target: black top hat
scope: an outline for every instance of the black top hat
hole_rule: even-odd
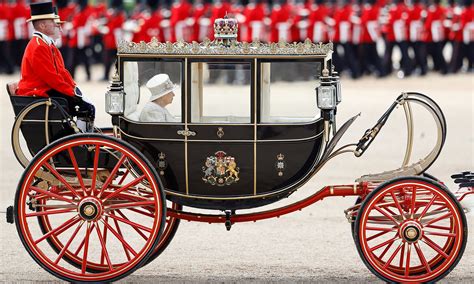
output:
[[[28,22],[36,20],[49,19],[56,19],[56,15],[54,13],[52,2],[43,2],[41,3],[34,3],[30,4],[31,13],[31,17],[26,21]]]

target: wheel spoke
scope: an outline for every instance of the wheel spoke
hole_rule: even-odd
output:
[[[422,239],[426,244],[436,251],[445,258],[446,258],[450,257],[435,243],[425,235],[424,235]]]
[[[383,258],[385,255],[387,253],[394,243],[395,242],[391,242],[384,250],[380,255],[379,258],[380,260],[383,259]]]
[[[107,241],[107,230],[108,230],[106,226],[104,224],[104,230],[103,237],[105,245],[106,245]],[[104,264],[104,254],[101,254],[101,259],[100,263],[103,264]],[[105,222],[106,223],[108,223],[108,218],[106,215],[104,223]]]
[[[427,262],[425,257],[420,247],[418,242],[414,244],[415,248],[415,249],[420,260],[425,267],[427,272],[431,272],[431,269]]]
[[[103,193],[108,187],[113,180],[116,174],[126,157],[127,156],[123,155],[122,156],[117,163],[114,168],[105,182],[102,186],[100,191],[97,196],[97,198],[101,198],[101,196]],[[121,180],[119,184],[123,183],[122,182],[122,180]]]
[[[35,241],[35,244],[37,244],[54,234],[56,234],[56,236],[60,235],[62,233],[67,230],[75,224],[80,221],[80,217],[77,215],[76,215],[62,224],[56,228],[50,231],[44,235],[40,238]]]
[[[81,221],[74,232],[73,233],[66,244],[65,245],[60,252],[57,258],[54,263],[57,264],[58,264],[60,260],[63,256],[74,239],[81,227],[83,226],[84,222],[85,221]]]
[[[385,231],[378,233],[366,239],[368,240],[366,241],[370,241],[376,238],[386,234],[390,232],[390,231]],[[392,231],[395,227],[392,227],[392,230],[391,231]]]
[[[391,243],[392,243],[399,238],[398,237],[396,234],[396,236],[391,239],[390,239],[379,244],[378,245],[371,248],[370,249],[371,253],[372,252]]]
[[[145,177],[145,175],[143,175],[139,177],[130,182],[122,187],[115,191],[114,192],[103,199],[103,202],[108,199],[113,197],[119,194],[123,191],[129,189],[129,188],[134,186],[141,182]]]
[[[424,224],[422,225],[426,226],[442,220],[448,218],[450,218],[452,216],[452,212],[449,212],[443,215],[438,217],[431,220],[430,220]]]
[[[406,261],[405,272],[405,276],[409,276],[410,269],[410,265],[411,249],[411,244],[408,244],[407,251]]]
[[[120,209],[123,209],[135,207],[142,207],[146,205],[152,205],[156,202],[154,201],[141,201],[139,202],[131,202],[116,204],[111,205],[105,208],[106,212],[108,210]],[[154,217],[154,215],[151,216]]]
[[[381,231],[387,232],[394,231],[394,230],[393,226],[392,228],[374,227],[366,227],[366,230]]]
[[[398,210],[399,210],[401,216],[403,220],[405,220],[405,216],[403,211],[397,198],[393,192],[392,190],[390,193]]]
[[[128,260],[129,262],[131,259],[130,254],[125,245],[122,242],[122,246],[123,248],[125,253]],[[114,219],[113,221],[117,229],[118,234],[123,237],[120,227],[117,220]],[[113,215],[113,212],[112,213]]]
[[[48,196],[56,198],[56,199],[64,201],[71,204],[75,204],[75,201],[71,199],[69,199],[55,193],[45,190],[39,188],[34,186],[30,186],[29,189],[45,195]]]
[[[102,221],[104,224],[109,230],[109,231],[113,233],[117,238],[126,248],[129,251],[135,256],[137,255],[137,253],[126,241],[121,234],[119,234],[108,224],[106,224]]]
[[[390,258],[387,261],[384,266],[384,269],[386,269],[390,264],[398,253],[404,244],[403,241],[392,254]]]
[[[127,169],[120,180],[118,184],[122,184],[125,179],[128,175],[130,171],[128,170],[130,169]]]
[[[447,233],[441,232],[427,231],[425,229],[424,234],[439,236],[441,236],[451,238],[458,236],[454,233]]]
[[[48,163],[45,163],[44,165],[64,186],[78,197],[80,198],[81,196],[62,176],[57,170]]]
[[[399,222],[392,216],[387,213],[379,207],[376,205],[374,205],[374,208],[382,214],[388,218],[397,225],[399,225]]]
[[[426,206],[425,208],[419,216],[418,219],[418,221],[422,221],[421,220],[425,215],[428,211],[429,209],[435,201],[438,196],[437,194],[434,194],[432,198]]]
[[[137,228],[150,233],[152,232],[152,229],[150,228],[137,223],[129,220],[127,219],[122,218],[112,214],[110,214],[106,215],[118,221],[120,221],[123,223],[125,223],[135,228]]]
[[[108,266],[110,271],[114,270],[113,269],[111,261],[106,247],[106,243],[101,233],[99,226],[95,226],[96,230],[102,249],[101,254],[101,260],[105,254],[105,258],[107,261]],[[105,233],[105,229],[106,227],[104,225],[104,235]],[[102,264],[102,261],[101,262]]]
[[[402,242],[403,245],[402,246],[400,254],[400,258],[399,267],[402,268],[403,268],[403,264],[405,255],[405,248],[406,246],[404,242]]]
[[[445,230],[451,231],[451,227],[445,226],[441,226],[435,225],[429,224],[431,225],[426,225],[423,227],[428,228],[432,228],[436,229]]]
[[[84,246],[85,242],[85,238],[83,238],[83,239],[74,253],[75,256],[78,257],[79,257],[79,254],[82,249]],[[95,227],[95,224],[96,223],[92,224],[91,228],[91,232]]]
[[[143,232],[142,232],[137,228],[133,226],[131,227],[146,240],[147,240],[147,238],[144,234]],[[119,210],[117,210],[117,213],[123,217],[121,218],[127,219],[125,220],[130,220]]]
[[[42,216],[49,215],[59,214],[71,212],[78,210],[75,208],[67,208],[65,209],[47,210],[31,213],[26,214],[25,216],[28,217]]]
[[[85,274],[86,270],[87,260],[88,255],[89,243],[91,228],[91,223],[89,222],[88,221],[87,226],[85,238],[84,251],[82,260],[81,271],[82,274]]]
[[[100,146],[101,145],[97,144],[95,146],[95,152],[93,166],[92,180],[91,189],[91,193],[92,195],[95,191],[96,184],[97,178],[98,164],[100,152]]]
[[[71,147],[69,147],[68,150],[69,155],[71,159],[75,172],[78,178],[79,183],[80,183],[83,194],[87,193],[85,187],[81,172],[80,171],[78,166],[77,161]]]
[[[128,210],[144,215],[148,217],[150,217],[154,218],[154,214],[149,212],[144,212],[146,211],[139,210],[135,208],[127,208]]]
[[[410,214],[412,219],[414,218],[415,211],[416,195],[416,188],[417,187],[413,186],[412,195],[412,201]]]

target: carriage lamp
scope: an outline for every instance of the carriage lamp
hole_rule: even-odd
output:
[[[320,86],[316,88],[317,101],[317,105],[319,109],[326,110],[331,110],[335,109],[337,103],[336,100],[336,88],[333,84],[331,79],[329,77],[323,78],[325,77],[321,77],[321,84]]]
[[[332,85],[335,87],[336,91],[336,104],[338,104],[342,101],[342,97],[341,88],[340,78],[337,72],[333,71],[332,74]]]
[[[111,85],[105,95],[105,104],[106,112],[111,115],[122,115],[124,112],[124,97],[125,93],[124,93],[122,84],[119,77],[117,73],[116,73],[111,81]]]

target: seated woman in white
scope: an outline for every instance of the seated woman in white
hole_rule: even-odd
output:
[[[173,102],[174,92],[178,86],[174,85],[167,74],[158,74],[153,77],[147,82],[146,87],[150,90],[151,94],[150,100],[145,105],[140,115],[140,121],[145,122],[177,122],[177,120],[165,107]]]

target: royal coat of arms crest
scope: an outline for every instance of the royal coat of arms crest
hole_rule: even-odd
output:
[[[239,180],[239,166],[238,168],[234,157],[228,155],[223,151],[217,151],[214,155],[206,158],[205,164],[202,168],[204,175],[202,179],[203,181],[212,185],[222,186],[229,185]]]

